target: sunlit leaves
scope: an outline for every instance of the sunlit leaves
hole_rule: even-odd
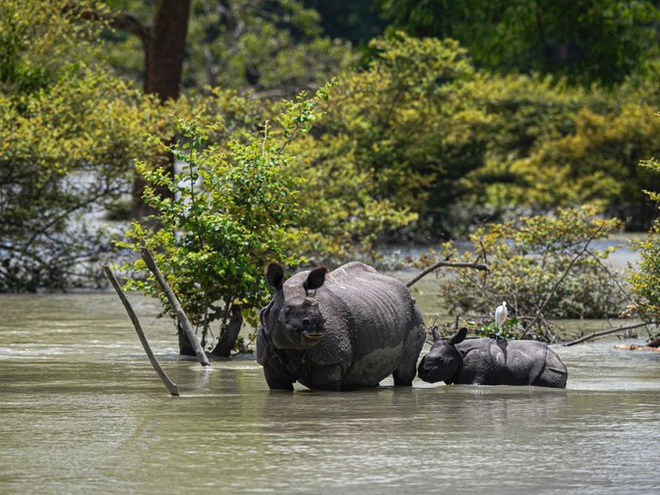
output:
[[[316,89],[355,60],[355,55],[348,42],[330,39],[322,34],[317,11],[304,7],[303,2],[287,0],[232,0],[228,2],[215,0],[199,0],[192,2],[188,27],[187,60],[184,68],[183,83],[186,88],[217,87],[242,91],[249,87],[272,98],[294,97],[302,90]],[[139,75],[141,67],[141,49],[135,37],[118,31],[109,38],[108,49],[113,65],[131,76]],[[148,25],[152,9],[147,3],[134,0],[120,2],[112,0],[111,4],[118,10],[135,15]]]
[[[180,170],[175,177],[170,177],[163,169],[140,163],[138,169],[151,185],[164,186],[173,193],[174,199],[159,197],[151,186],[145,189],[145,201],[155,210],[160,229],[152,232],[136,224],[128,234],[132,241],[122,245],[135,250],[147,246],[156,254],[156,259],[192,320],[207,332],[212,322],[219,320],[223,329],[231,316],[231,307],[242,307],[251,322],[255,323],[256,312],[265,302],[268,291],[263,278],[263,268],[270,261],[276,260],[293,267],[304,259],[298,250],[304,231],[299,223],[304,211],[299,194],[304,180],[290,169],[286,147],[317,118],[317,105],[326,98],[327,88],[323,88],[310,98],[301,97],[287,104],[285,111],[274,121],[281,123],[264,126],[262,132],[250,133],[238,130],[223,142],[214,141],[219,129],[218,125],[201,125],[197,119],[179,121],[179,140],[168,148],[180,162]],[[144,280],[133,280],[131,285],[152,294],[159,294],[159,290],[152,277]],[[139,260],[126,265],[128,269],[144,271],[143,263]]]
[[[62,288],[81,281],[82,265],[110,251],[109,234],[103,232],[99,223],[92,224],[83,215],[95,212],[130,189],[133,158],[152,156],[154,149],[145,139],[149,130],[156,131],[162,123],[150,102],[127,84],[110,75],[102,64],[91,66],[87,62],[94,50],[94,37],[101,27],[85,17],[83,8],[70,10],[71,2],[30,0],[23,2],[0,2],[0,171],[0,250],[5,261],[0,268],[0,290],[23,291],[45,287]]]

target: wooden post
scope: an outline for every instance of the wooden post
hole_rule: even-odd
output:
[[[110,281],[124,306],[132,322],[144,349],[153,367],[172,396],[179,396],[178,387],[171,380],[156,358],[151,349],[137,317],[116,278],[106,263],[102,267],[106,276]]]
[[[174,292],[171,288],[160,270],[157,266],[151,254],[147,248],[141,249],[141,255],[147,266],[154,275],[157,281],[163,290],[176,314],[178,321],[189,340],[200,362],[204,366],[210,366],[207,356],[198,340],[193,327]]]

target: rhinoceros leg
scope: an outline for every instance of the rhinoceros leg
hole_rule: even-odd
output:
[[[284,373],[277,367],[270,363],[263,363],[263,369],[265,378],[268,385],[271,390],[287,390],[292,391],[294,381],[291,377]]]
[[[399,365],[393,372],[394,386],[412,386],[412,382],[416,375],[417,371],[417,362],[425,340],[425,332],[422,328],[418,331],[416,329],[410,332],[402,351],[402,358]]]
[[[310,388],[315,389],[334,391],[341,391],[341,384],[344,368],[340,365],[319,365],[314,368],[311,378],[312,382]]]
[[[416,374],[415,368],[412,369],[412,375],[409,369],[404,370],[400,367],[393,373],[394,383],[395,386],[408,386],[406,387],[412,386],[412,382]]]

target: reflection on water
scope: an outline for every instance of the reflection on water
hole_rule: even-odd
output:
[[[613,340],[556,349],[569,368],[568,389],[556,390],[522,387],[481,387],[430,385],[416,380],[412,389],[394,389],[388,380],[379,389],[340,394],[296,389],[295,393],[269,392],[256,361],[250,358],[216,362],[210,371],[192,361],[178,358],[170,324],[156,319],[157,308],[149,301],[133,296],[141,321],[159,358],[183,395],[172,399],[150,366],[118,300],[111,294],[64,296],[0,296],[0,493],[176,493],[189,489],[202,493],[508,493],[660,493],[660,482],[654,469],[660,447],[660,354],[614,350]]]

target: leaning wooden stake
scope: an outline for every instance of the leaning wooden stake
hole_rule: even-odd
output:
[[[148,249],[144,248],[141,251],[141,255],[147,266],[154,275],[157,281],[163,290],[176,314],[178,321],[189,340],[200,362],[204,366],[210,366],[207,356],[198,340],[193,327],[175,294],[165,279],[162,273],[156,264],[151,254]]]
[[[168,375],[157,360],[151,349],[137,317],[116,278],[106,263],[102,267],[106,276],[110,281],[124,306],[132,322],[144,349],[153,367],[172,396],[179,396],[178,388],[176,384],[172,382]]]
[[[416,276],[406,283],[406,287],[411,287],[415,283],[428,274],[441,267],[467,268],[471,268],[484,271],[489,271],[489,268],[487,264],[480,263],[462,262],[453,262],[445,260],[442,260],[437,262],[429,267],[425,269]]]

